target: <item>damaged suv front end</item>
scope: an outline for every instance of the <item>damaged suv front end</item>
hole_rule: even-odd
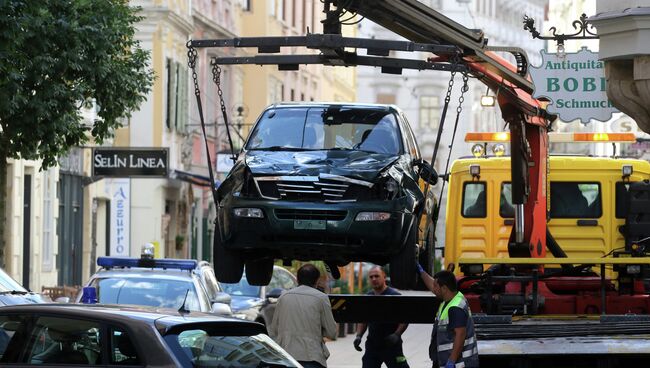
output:
[[[412,133],[401,111],[392,106],[347,104],[297,104],[271,106],[262,114],[248,140],[240,158],[218,190],[219,209],[218,214],[219,233],[215,242],[215,264],[220,255],[224,264],[215,266],[219,280],[239,278],[245,262],[249,281],[263,284],[270,275],[274,259],[323,260],[332,267],[352,261],[369,261],[379,264],[398,262],[400,270],[390,271],[394,283],[411,285],[417,254],[418,226],[424,203],[420,180],[421,171],[433,172],[421,159]]]

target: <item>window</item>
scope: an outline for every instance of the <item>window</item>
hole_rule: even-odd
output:
[[[256,332],[246,326],[231,328],[203,328],[180,330],[177,328],[163,338],[179,360],[182,366],[217,367],[297,367],[295,361],[284,352],[271,338],[264,334],[259,334],[259,329],[255,328]]]
[[[188,118],[188,83],[189,79],[187,67],[177,62],[167,59],[167,108],[166,125],[169,130],[174,129],[183,130]]]
[[[27,364],[90,365],[101,364],[101,357],[102,345],[100,324],[96,322],[76,319],[53,317],[39,317],[28,339],[27,348]]]
[[[53,211],[54,189],[54,180],[53,169],[49,169],[43,173],[43,257],[42,261],[43,265],[43,271],[50,271],[53,269],[54,261],[53,251],[54,231],[54,215]]]
[[[110,364],[121,365],[140,365],[140,360],[137,351],[132,339],[130,337],[125,331],[118,329],[111,329],[110,335],[111,341],[111,345],[110,350],[111,354],[110,359]]]
[[[267,293],[272,290],[279,288],[284,290],[288,290],[296,286],[296,283],[292,277],[288,273],[288,271],[280,270],[274,270],[272,278],[267,288]]]
[[[512,187],[511,183],[502,183],[501,185],[500,204],[500,208],[499,212],[501,217],[506,218],[514,218],[514,207],[512,199]]]
[[[393,94],[384,94],[380,93],[376,95],[376,103],[381,104],[395,104],[396,102],[396,96]]]
[[[107,278],[95,279],[91,285],[97,287],[98,298],[100,303],[109,304],[128,304],[179,309],[185,300],[185,307],[189,310],[197,311],[201,310],[200,304],[194,284],[189,281],[173,280],[158,278],[117,278]]]
[[[419,111],[420,117],[420,122],[419,120],[420,127],[425,127],[430,128],[437,129],[440,119],[440,107],[439,98],[436,96],[420,96],[420,107]]]
[[[174,125],[175,127],[176,107],[177,73],[176,69],[178,65],[171,60],[172,59],[167,59],[166,70],[167,68],[167,109],[166,124],[167,128],[171,130]]]
[[[399,154],[403,152],[400,134],[395,115],[383,110],[349,108],[341,109],[301,108],[282,108],[267,110],[257,124],[248,142],[247,149],[253,149],[316,150],[344,149],[389,154]]]
[[[202,272],[203,284],[205,285],[206,291],[208,295],[209,300],[212,301],[216,299],[219,288],[214,272],[211,268],[205,267]]]
[[[487,216],[486,193],[486,184],[483,182],[465,182],[463,190],[463,197],[462,216],[468,218],[483,218]]]
[[[628,210],[628,192],[631,182],[617,182],[615,185],[615,214],[616,218],[626,218]]]
[[[22,341],[21,339],[20,332],[25,325],[25,317],[14,315],[6,315],[4,316],[0,316],[0,361],[7,362],[17,361]]]
[[[550,187],[550,218],[598,218],[602,216],[600,185],[596,183],[568,182],[551,182]]]

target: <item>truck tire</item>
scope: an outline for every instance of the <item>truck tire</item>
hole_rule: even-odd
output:
[[[418,249],[417,248],[417,237],[418,231],[417,220],[414,220],[414,223],[409,233],[406,243],[401,251],[390,261],[390,274],[392,287],[405,290],[412,289],[416,286],[417,278],[416,266]]]
[[[226,283],[238,283],[242,277],[244,266],[243,261],[239,253],[225,248],[221,240],[218,230],[214,237],[213,248],[215,277],[216,275],[218,281]]]
[[[273,271],[274,259],[272,258],[261,258],[263,259],[251,260],[245,262],[246,270],[246,279],[250,285],[259,286],[265,286],[269,284],[271,280]]]

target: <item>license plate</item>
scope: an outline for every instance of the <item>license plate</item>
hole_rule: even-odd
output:
[[[324,220],[294,220],[294,229],[305,230],[325,230],[326,228],[326,221]]]

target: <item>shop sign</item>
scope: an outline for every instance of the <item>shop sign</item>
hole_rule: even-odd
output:
[[[168,174],[168,148],[95,148],[93,151],[92,163],[93,171],[93,176],[116,177],[166,177]]]
[[[111,219],[110,244],[110,256],[130,256],[130,179],[121,178],[111,180],[108,186],[110,191],[110,215]]]
[[[550,104],[546,107],[549,113],[558,115],[563,121],[571,121],[579,119],[585,124],[591,120],[608,121],[613,113],[618,111],[609,100],[606,94],[606,81],[604,71],[604,62],[598,59],[598,55],[584,47],[579,52],[560,55],[542,50],[543,63],[538,67],[531,67],[530,72],[535,88],[533,97],[550,99]]]

